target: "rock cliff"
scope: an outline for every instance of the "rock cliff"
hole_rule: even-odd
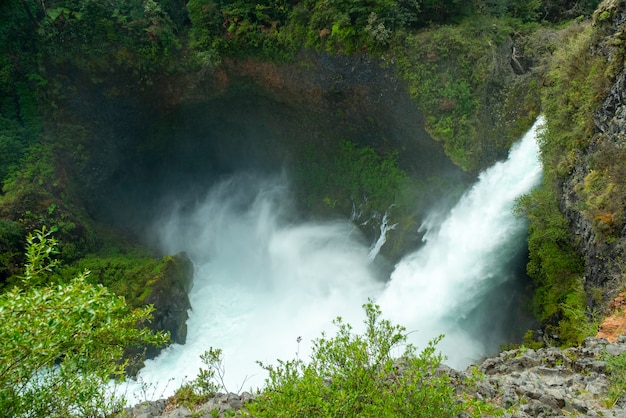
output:
[[[579,249],[584,257],[586,268],[584,280],[590,308],[601,309],[623,289],[625,281],[626,232],[624,214],[626,202],[622,193],[624,163],[626,156],[626,68],[624,64],[624,49],[626,21],[626,2],[619,0],[607,0],[601,4],[595,14],[593,28],[588,53],[589,57],[600,57],[606,64],[607,71],[597,77],[607,77],[611,83],[600,108],[592,115],[594,129],[587,145],[576,154],[576,163],[570,173],[563,179],[561,189],[561,208],[569,223]]]

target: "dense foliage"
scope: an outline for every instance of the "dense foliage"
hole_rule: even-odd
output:
[[[402,46],[403,50],[398,55],[399,68],[408,83],[410,93],[426,114],[426,128],[433,137],[443,143],[446,153],[459,166],[468,171],[474,172],[480,170],[487,160],[494,159],[494,154],[488,152],[489,147],[496,154],[498,148],[507,149],[512,139],[508,140],[497,139],[499,144],[490,142],[486,138],[476,141],[479,130],[477,115],[481,107],[481,96],[479,92],[483,91],[488,80],[488,74],[494,71],[493,57],[510,27],[499,25],[496,20],[484,18],[476,18],[454,26],[443,26],[433,30],[408,34]]]
[[[565,39],[563,47],[558,50],[550,74],[552,85],[545,95],[544,101],[550,124],[549,136],[542,146],[545,163],[551,171],[551,178],[556,182],[570,176],[574,167],[594,141],[595,127],[592,116],[605,99],[614,79],[621,70],[624,57],[623,49],[618,46],[622,35],[618,33],[614,38],[604,36],[602,27],[605,20],[610,20],[610,12],[596,16],[596,25],[575,26]],[[626,222],[624,202],[626,198],[626,192],[618,185],[626,182],[626,173],[623,162],[626,155],[623,147],[610,144],[620,140],[618,136],[615,140],[597,141],[588,160],[590,168],[575,188],[581,211],[591,220],[596,233],[610,242],[619,237]],[[603,50],[609,48],[611,59],[607,59]]]
[[[307,202],[311,205],[323,204],[331,208],[338,207],[345,213],[353,209],[364,212],[384,212],[395,200],[397,191],[408,181],[408,176],[398,165],[396,153],[382,156],[370,147],[363,147],[349,141],[342,141],[341,143],[330,145],[328,151],[322,153],[309,150],[303,158],[303,164],[298,168],[299,183],[304,184],[303,202],[312,197],[323,196],[322,202]]]
[[[600,283],[584,282],[585,265],[576,245],[579,239],[573,237],[559,206],[563,182],[574,181],[574,193],[570,199],[576,202],[577,208],[591,225],[599,248],[607,248],[602,244],[615,241],[620,235],[624,225],[624,191],[617,185],[626,183],[623,150],[595,137],[594,113],[599,109],[623,63],[624,53],[617,40],[605,35],[602,22],[610,20],[611,12],[606,11],[596,16],[594,26],[589,23],[574,23],[563,31],[548,73],[548,85],[542,100],[547,120],[547,127],[540,141],[542,160],[544,164],[545,178],[541,189],[522,199],[521,206],[530,219],[529,242],[530,261],[528,271],[536,286],[534,305],[538,317],[546,326],[548,342],[566,345],[580,343],[583,338],[594,333],[597,327],[597,308],[602,305],[603,291]],[[616,269],[623,269],[623,260],[613,260]]]
[[[288,59],[305,47],[334,52],[368,51],[378,53],[394,49],[415,97],[429,118],[427,124],[431,133],[443,142],[448,153],[463,168],[472,171],[500,156],[515,135],[495,145],[476,138],[481,121],[476,119],[485,76],[490,70],[489,58],[503,37],[520,32],[517,27],[493,23],[490,18],[511,18],[522,23],[590,13],[597,1],[578,2],[537,0],[530,2],[515,0],[500,1],[376,0],[365,1],[309,0],[298,2],[285,0],[239,1],[191,0],[187,3],[168,0],[94,2],[85,0],[55,0],[44,2],[32,0],[9,0],[0,5],[1,14],[12,17],[0,22],[0,45],[4,46],[0,59],[0,182],[13,171],[30,146],[41,140],[41,114],[58,111],[62,102],[72,99],[65,80],[79,70],[113,97],[122,94],[121,86],[146,90],[165,74],[176,72],[181,75],[199,70],[201,75],[218,65],[224,57],[255,55],[271,59]],[[419,34],[416,29],[460,22],[471,22],[458,30],[444,26],[432,35]]]
[[[558,208],[556,199],[548,182],[544,182],[543,186],[520,199],[518,209],[530,220],[528,241],[529,259],[527,270],[536,287],[533,300],[533,307],[536,318],[544,324],[546,333],[542,341],[549,344],[566,345],[578,345],[585,338],[593,333],[593,325],[588,325],[586,297],[582,279],[584,272],[584,264],[582,259],[577,253],[573,245],[566,220]]]
[[[81,416],[102,416],[121,407],[124,400],[114,398],[110,392],[110,378],[123,378],[125,371],[124,351],[129,347],[138,344],[163,344],[167,338],[164,334],[156,334],[138,325],[150,320],[151,308],[132,310],[128,308],[123,297],[116,296],[100,285],[92,285],[87,282],[88,271],[81,273],[64,284],[49,285],[47,276],[57,267],[56,242],[49,231],[43,229],[28,236],[27,259],[21,287],[16,286],[0,296],[0,333],[3,337],[0,353],[0,408],[6,416],[37,416],[58,417]]]
[[[408,344],[406,330],[383,319],[379,307],[371,302],[364,305],[366,316],[364,333],[358,334],[340,318],[336,318],[337,334],[331,338],[325,335],[315,341],[310,361],[306,362],[298,358],[286,361],[279,361],[277,365],[260,364],[269,374],[265,390],[250,407],[250,415],[258,417],[327,416],[340,417],[363,416],[392,417],[404,416],[419,417],[453,417],[462,411],[463,405],[456,397],[448,376],[436,371],[442,360],[435,347],[437,340],[433,341],[419,354],[412,345]]]
[[[226,58],[251,56],[271,60],[289,60],[305,48],[328,53],[376,53],[396,63],[413,96],[426,116],[426,126],[458,166],[473,173],[500,156],[521,129],[512,129],[510,137],[480,138],[487,93],[484,82],[497,68],[493,58],[508,39],[520,44],[544,21],[557,22],[591,14],[598,0],[474,0],[301,0],[128,0],[5,0],[0,7],[0,81],[0,271],[0,282],[18,281],[16,268],[24,259],[19,249],[24,231],[53,223],[65,237],[60,256],[74,262],[97,248],[95,229],[76,195],[70,169],[88,166],[83,145],[94,138],[64,106],[82,106],[73,102],[75,89],[85,85],[102,87],[94,103],[113,97],[129,98],[149,90],[164,77],[204,78]],[[148,315],[129,311],[108,290],[88,283],[98,281],[129,297],[131,304],[141,304],[160,265],[146,256],[126,253],[98,254],[68,267],[77,278],[59,288],[46,283],[52,275],[38,276],[24,286],[8,289],[2,297],[3,330],[23,330],[14,343],[2,347],[7,359],[24,346],[51,348],[2,370],[2,401],[16,412],[29,405],[51,415],[64,413],[52,411],[41,385],[67,383],[60,393],[75,394],[58,408],[75,408],[80,397],[93,400],[78,386],[82,380],[58,378],[66,373],[87,372],[95,395],[105,374],[119,373],[104,355],[102,341],[118,347],[144,337],[121,325],[119,334],[91,334],[106,329],[105,312],[127,325]],[[572,245],[565,221],[558,207],[558,187],[589,143],[593,127],[591,117],[624,55],[617,47],[613,64],[588,50],[601,33],[583,23],[574,25],[549,46],[554,62],[543,82],[548,88],[542,102],[550,125],[541,148],[546,171],[545,187],[522,200],[521,211],[531,219],[529,273],[536,283],[535,311],[561,343],[577,343],[590,329],[581,277],[584,268]],[[397,200],[397,190],[407,185],[406,173],[398,167],[395,153],[382,154],[347,141],[321,151],[311,146],[310,159],[301,161],[311,196],[324,196],[313,204],[350,210],[353,205],[381,213]],[[309,366],[296,361],[269,368],[275,387],[314,387],[323,400],[346,395],[360,378],[368,390],[379,390],[371,376],[390,370],[372,368],[365,356],[353,375],[333,375],[333,393],[320,381],[334,370],[328,358],[345,359],[347,353],[358,358],[368,337],[353,337],[346,325],[340,322],[338,339],[318,340],[318,360]],[[626,223],[624,152],[599,147],[592,157],[592,167],[576,190],[582,209],[602,239],[616,239]],[[391,390],[395,395],[424,397],[436,408],[454,408],[429,397],[442,389],[427,370],[439,359],[429,350],[415,361],[419,374],[406,374],[405,388]],[[78,308],[63,317],[37,317],[37,306],[74,302],[79,307],[95,299],[93,313]],[[364,405],[358,397],[347,403],[359,411],[406,412],[393,399],[382,397]],[[530,92],[517,91],[510,105],[530,117],[540,111]],[[6,313],[16,309],[30,313],[37,330]],[[328,410],[332,406],[307,398],[296,408]],[[431,394],[414,379],[426,372],[437,390]],[[29,245],[32,249],[49,241],[43,230]],[[70,351],[63,341],[75,333],[91,340],[77,339]],[[95,277],[87,278],[78,268],[91,267]],[[377,312],[368,307],[368,320],[377,323]],[[288,404],[278,393],[268,401]],[[48,338],[45,332],[53,325],[59,329]],[[88,350],[99,363],[88,363]],[[623,45],[623,39],[615,38],[615,46]],[[85,411],[99,406],[85,403]],[[598,22],[611,17],[599,15]],[[47,366],[48,373],[36,373]]]

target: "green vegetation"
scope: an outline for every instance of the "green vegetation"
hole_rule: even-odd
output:
[[[286,361],[279,360],[278,365],[260,364],[269,374],[265,389],[249,407],[250,415],[258,417],[329,416],[337,417],[360,416],[395,417],[400,416],[423,417],[455,417],[463,410],[472,410],[457,397],[447,375],[438,371],[442,358],[436,351],[436,345],[440,338],[431,342],[418,354],[414,346],[407,344],[407,334],[405,329],[381,318],[381,309],[371,301],[363,306],[366,316],[364,333],[356,334],[350,325],[337,318],[334,322],[338,329],[334,338],[324,335],[315,341],[310,361],[307,363],[298,358]]]
[[[603,41],[603,24],[612,20],[611,10],[598,13],[595,27],[581,20],[562,29],[558,38],[546,43],[534,37],[545,19],[553,23],[590,15],[599,1],[513,0],[498,1],[426,0],[234,0],[190,0],[186,3],[169,0],[5,0],[0,4],[0,81],[0,281],[5,291],[2,300],[3,326],[27,329],[7,313],[11,309],[32,309],[16,303],[55,303],[62,297],[81,305],[88,298],[102,300],[94,305],[95,316],[79,313],[50,319],[62,332],[71,332],[69,320],[100,331],[100,313],[112,308],[115,318],[131,318],[132,314],[110,292],[125,295],[130,306],[140,306],[171,264],[171,259],[157,260],[119,244],[107,248],[82,203],[78,183],[90,184],[90,162],[108,157],[98,135],[91,133],[108,128],[105,105],[94,123],[80,119],[75,89],[90,88],[98,106],[111,98],[151,101],[153,88],[173,97],[179,94],[177,83],[191,85],[210,77],[224,59],[252,57],[275,61],[290,60],[306,48],[326,53],[369,53],[395,63],[426,118],[426,127],[457,165],[472,173],[499,158],[540,110],[535,92],[546,86],[542,104],[550,126],[541,144],[546,176],[543,188],[522,199],[519,210],[530,219],[529,270],[537,289],[533,309],[557,344],[575,344],[594,329],[581,279],[585,268],[558,205],[558,184],[571,173],[591,141],[593,130],[592,116],[624,61],[623,34]],[[396,401],[382,397],[363,403],[357,391],[375,389],[373,374],[406,380],[402,389],[383,387],[396,396],[416,397],[447,413],[457,407],[455,401],[441,407],[435,395],[450,396],[428,369],[439,360],[431,347],[416,357],[405,376],[390,375],[388,370],[370,367],[360,351],[373,336],[354,336],[340,320],[338,338],[317,340],[318,358],[309,366],[297,361],[267,367],[276,388],[313,387],[298,409],[342,413],[325,403],[337,396],[355,411],[406,412]],[[394,214],[409,229],[416,199],[405,198],[409,188],[427,198],[425,182],[415,185],[397,163],[397,154],[345,141],[303,149],[297,172],[304,203],[320,212],[333,210],[381,213],[394,204]],[[624,150],[600,146],[587,156],[591,169],[582,173],[575,191],[580,211],[591,221],[598,238],[610,243],[618,239],[625,225],[626,177]],[[54,416],[36,385],[15,386],[16,378],[33,381],[32,367],[50,366],[50,375],[38,376],[44,382],[79,369],[91,373],[85,350],[101,350],[101,335],[66,353],[50,351],[34,363],[23,361],[0,375],[13,386],[3,386],[2,399],[12,399],[14,412],[30,403]],[[505,94],[512,98],[495,118],[508,126],[499,131],[486,132],[489,95],[501,87],[486,84],[500,65],[494,59],[511,40],[523,50],[524,57],[537,66],[545,65],[537,58],[546,51],[554,55],[546,77],[514,85]],[[24,283],[18,278],[24,232],[45,226],[54,226],[63,244],[56,245],[65,266]],[[348,354],[362,360],[354,374],[339,373],[328,359],[346,359]],[[110,343],[142,337],[122,328],[119,334],[106,335]],[[81,382],[68,378],[64,393],[90,398],[75,386]],[[415,380],[421,373],[435,380],[432,394]],[[367,307],[368,320],[385,330],[372,306]],[[46,335],[23,331],[30,344]],[[333,392],[319,382],[332,373]],[[32,240],[29,249],[46,242],[48,236],[41,230],[40,241]],[[612,50],[611,54],[590,53],[590,46]],[[269,402],[289,403],[277,393]],[[122,370],[101,368],[104,373],[115,374]],[[89,337],[91,328],[76,331]],[[176,105],[178,98],[168,101],[164,107]],[[59,340],[53,348],[68,348]],[[319,405],[311,393],[321,395]]]
[[[620,186],[626,179],[626,167],[624,163],[626,159],[626,149],[617,149],[613,146],[603,143],[597,150],[592,161],[592,168],[581,183],[579,183],[575,189],[581,200],[581,211],[591,220],[595,231],[609,242],[612,242],[621,236],[622,231],[626,223],[624,202],[626,201],[626,189]]]
[[[606,369],[609,380],[609,391],[608,398],[606,401],[607,407],[611,408],[624,399],[626,392],[626,351],[616,356],[606,355],[602,359],[607,362]]]
[[[607,77],[608,63],[602,56],[590,54],[589,47],[593,30],[589,23],[572,24],[562,35],[561,47],[556,50],[550,68],[549,75],[551,86],[544,91],[543,103],[549,126],[548,134],[541,143],[542,159],[548,171],[555,171],[549,175],[556,177],[564,177],[570,173],[576,160],[576,151],[584,149],[588,146],[593,132],[593,120],[591,116],[598,108],[607,92],[611,78]]]
[[[455,163],[466,170],[477,171],[481,157],[478,148],[482,142],[476,140],[476,129],[472,124],[480,106],[480,98],[479,94],[488,78],[487,74],[492,70],[492,56],[503,34],[499,33],[494,20],[481,19],[470,21],[458,26],[444,26],[435,30],[415,33],[407,36],[404,45],[405,51],[398,54],[399,66],[404,78],[408,80],[410,93],[427,115],[426,127],[433,137],[443,142],[446,152]]]
[[[113,252],[101,252],[87,256],[70,265],[67,265],[60,269],[57,277],[60,281],[62,277],[71,277],[84,270],[90,270],[89,281],[95,284],[99,284],[109,288],[114,294],[124,295],[130,306],[137,307],[142,306],[145,298],[151,291],[159,276],[159,271],[162,267],[161,261],[149,256],[141,250],[116,250]]]
[[[241,0],[230,2],[225,2],[210,0],[190,0],[187,6],[191,23],[191,46],[195,52],[196,61],[204,69],[210,68],[219,63],[222,56],[257,56],[276,59],[292,57],[296,53],[297,43],[285,29],[289,21],[292,10],[292,2],[281,0],[277,1],[267,0],[256,2]]]
[[[138,76],[146,81],[154,75],[157,69],[162,70],[180,47],[180,42],[175,34],[176,30],[175,26],[160,4],[153,0],[137,1],[113,1],[105,2],[58,0],[47,4],[34,2],[24,2],[38,21],[37,33],[40,37],[46,55],[54,60],[54,64],[72,63],[75,67],[94,72],[108,72],[114,62],[119,70]]]
[[[580,161],[581,152],[586,152],[594,135],[594,123],[590,115],[600,107],[621,67],[618,63],[623,62],[625,56],[620,39],[602,38],[602,22],[609,19],[606,11],[597,17],[599,24],[595,27],[587,26],[580,28],[576,26],[568,35],[565,46],[558,50],[550,75],[553,84],[544,99],[547,114],[550,118],[550,133],[542,145],[545,164],[554,170],[553,178],[560,179],[572,174],[573,167]],[[625,190],[617,186],[626,180],[626,173],[623,162],[626,155],[622,148],[604,140],[588,156],[588,169],[575,187],[580,209],[591,222],[597,235],[609,243],[619,237],[626,221],[624,214]],[[611,59],[607,59],[603,54],[591,52],[590,43],[596,50],[611,48]],[[619,143],[620,138],[614,140]]]
[[[366,315],[364,332],[357,333],[339,317],[333,322],[337,327],[336,335],[329,337],[325,334],[313,341],[313,350],[308,362],[297,357],[289,361],[278,360],[278,365],[258,364],[269,373],[264,390],[257,393],[253,401],[244,405],[243,416],[264,417],[321,416],[344,417],[365,416],[388,417],[409,416],[413,417],[502,416],[504,409],[467,395],[477,390],[476,384],[486,376],[474,368],[470,377],[452,382],[449,374],[440,368],[443,358],[436,348],[443,335],[432,341],[419,353],[413,345],[407,343],[408,334],[404,328],[383,320],[379,306],[370,301],[363,306]],[[211,348],[200,356],[203,364],[199,371],[198,377],[178,388],[170,402],[186,406],[192,410],[206,401],[218,391],[230,392],[224,385],[225,370],[220,349]]]
[[[557,50],[549,73],[551,86],[545,91],[543,101],[550,128],[541,144],[543,162],[549,177],[554,184],[571,175],[575,165],[579,163],[590,144],[594,135],[593,113],[599,108],[618,72],[624,59],[623,49],[618,46],[620,34],[615,35],[618,39],[602,37],[603,31],[602,22],[609,19],[606,12],[596,18],[598,23],[594,28],[588,24],[574,24],[565,32],[562,46]],[[623,188],[616,186],[626,181],[626,172],[624,168],[624,150],[617,146],[610,146],[608,141],[603,141],[587,158],[589,169],[578,182],[575,188],[580,209],[592,223],[598,236],[609,241],[618,238],[625,223],[623,202],[626,198]],[[610,61],[600,52],[603,48],[612,50]]]
[[[583,286],[584,263],[573,247],[566,220],[559,210],[557,204],[557,199],[550,184],[544,181],[543,186],[520,199],[517,210],[530,220],[528,246],[530,259],[527,268],[528,274],[533,280],[535,291],[533,301],[535,316],[544,324],[547,335],[557,335],[556,341],[551,337],[547,340],[558,345],[578,345],[585,338],[593,333],[595,326],[587,317],[586,295]]]
[[[23,262],[23,252],[18,249],[23,247],[22,243],[25,232],[22,226],[18,222],[2,219],[0,219],[0,283],[4,283],[9,277],[15,276],[21,273]]]
[[[301,189],[305,191],[302,198],[310,207],[315,207],[321,204],[330,208],[336,208],[345,213],[356,207],[363,212],[383,212],[396,200],[396,194],[408,180],[406,173],[398,167],[396,152],[381,156],[374,148],[361,146],[349,141],[343,141],[337,144],[330,144],[326,153],[313,149],[304,151],[303,163],[298,169],[297,177]],[[322,195],[322,201],[309,201]]]
[[[230,392],[224,385],[225,370],[222,357],[222,349],[211,348],[199,356],[204,366],[200,368],[197,377],[192,381],[181,385],[176,391],[174,396],[177,404],[186,406],[190,409],[207,401],[210,397],[215,395],[220,389],[229,394]]]
[[[371,219],[380,219],[387,213],[389,226],[396,223],[398,227],[389,232],[387,244],[383,249],[383,254],[395,259],[402,254],[406,240],[413,236],[422,221],[420,217],[430,208],[429,204],[447,195],[452,196],[462,194],[462,184],[434,178],[413,178],[398,166],[397,151],[383,154],[371,147],[358,145],[349,141],[343,141],[339,143],[328,143],[325,150],[312,147],[304,147],[300,150],[303,154],[299,159],[300,163],[295,174],[295,189],[299,194],[298,199],[307,209],[320,216],[352,215],[360,224]],[[364,229],[366,233],[379,230],[379,223],[372,223],[371,230]]]
[[[399,71],[408,84],[410,94],[425,114],[425,127],[432,137],[441,142],[447,155],[460,167],[469,172],[477,173],[505,155],[511,144],[525,132],[539,113],[540,97],[541,64],[553,46],[537,33],[542,31],[537,23],[524,23],[514,19],[500,19],[488,14],[473,16],[454,25],[446,25],[406,34],[402,42],[394,48]],[[518,75],[512,75],[512,56],[505,56],[511,48],[515,48],[516,53],[524,63],[524,69],[519,63]]]
[[[63,285],[48,285],[48,277],[60,263],[54,257],[57,253],[57,242],[46,228],[27,236],[27,252],[22,287],[14,287],[0,296],[0,333],[3,337],[0,353],[0,409],[8,416],[46,416],[50,417],[99,416],[118,410],[123,406],[122,400],[113,398],[109,392],[110,378],[124,378],[126,363],[123,359],[124,350],[131,346],[150,344],[162,345],[166,340],[166,335],[153,333],[146,328],[137,325],[150,320],[152,311],[149,307],[133,310],[129,309],[123,297],[116,296],[104,287],[87,283],[88,271],[79,274]]]
[[[401,31],[412,28],[422,27],[434,22],[445,22],[469,13],[471,9],[463,2],[455,1],[445,4],[439,2],[412,0],[359,0],[355,1],[339,0],[306,0],[302,2],[276,0],[220,2],[213,0],[192,0],[188,3],[189,17],[192,23],[191,44],[196,51],[196,56],[202,64],[209,66],[218,62],[220,56],[253,55],[271,59],[291,58],[305,46],[334,53],[339,52],[351,53],[359,51],[383,51]]]
[[[568,179],[574,182],[575,195],[569,200],[575,200],[579,210],[593,226],[597,242],[611,243],[619,237],[625,224],[624,211],[625,192],[618,186],[626,181],[623,161],[626,156],[623,150],[607,141],[597,141],[593,149],[589,150],[595,134],[593,115],[600,107],[623,62],[624,52],[618,45],[620,40],[607,37],[603,25],[610,20],[611,12],[605,11],[596,17],[596,26],[589,23],[573,23],[561,31],[559,45],[555,50],[548,74],[548,87],[544,92],[542,101],[548,124],[540,140],[541,156],[544,166],[545,177],[542,187],[520,201],[520,209],[530,220],[529,253],[528,271],[536,287],[534,306],[537,317],[544,323],[548,335],[557,335],[556,343],[562,345],[578,344],[587,336],[595,334],[597,327],[593,305],[601,303],[602,294],[597,285],[583,286],[584,261],[577,252],[575,239],[569,231],[569,226],[558,205],[562,182]],[[618,268],[623,268],[623,260],[614,260]]]

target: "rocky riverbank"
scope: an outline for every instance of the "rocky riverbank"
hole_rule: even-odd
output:
[[[587,338],[580,347],[566,349],[548,348],[533,350],[524,347],[503,352],[463,371],[442,367],[442,372],[448,374],[458,393],[464,397],[478,399],[501,408],[505,417],[622,417],[626,417],[626,400],[624,396],[616,400],[610,397],[609,359],[626,355],[626,335],[622,335],[612,344],[605,339]],[[244,415],[245,404],[255,399],[255,395],[245,392],[241,394],[218,394],[206,402],[191,409],[186,406],[178,405],[175,397],[140,404],[119,414],[118,418],[148,418],[219,417]]]

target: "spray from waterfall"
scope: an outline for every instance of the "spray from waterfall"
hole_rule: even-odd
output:
[[[206,199],[192,208],[174,210],[159,226],[160,238],[167,253],[186,251],[195,264],[196,271],[190,297],[192,308],[188,322],[187,344],[170,346],[156,359],[147,361],[138,377],[154,386],[155,396],[167,396],[184,381],[193,379],[201,365],[199,355],[210,347],[221,348],[225,356],[226,382],[229,390],[262,386],[266,376],[256,362],[273,363],[278,359],[307,358],[313,340],[324,331],[333,333],[332,320],[339,315],[358,330],[363,320],[362,304],[374,297],[382,308],[383,316],[408,328],[419,349],[434,336],[444,333],[446,337],[440,346],[452,365],[463,367],[490,350],[494,344],[505,342],[500,335],[488,335],[484,328],[491,329],[490,318],[503,317],[509,308],[500,289],[514,279],[510,271],[510,261],[524,246],[524,222],[514,217],[511,211],[516,198],[536,185],[541,175],[535,139],[538,124],[512,149],[509,159],[496,165],[481,175],[477,183],[448,215],[443,224],[428,228],[425,245],[399,262],[390,278],[380,277],[372,262],[385,242],[387,232],[394,227],[386,213],[381,220],[379,239],[370,247],[351,222],[299,222],[292,211],[287,183],[283,178],[261,180],[250,176],[235,176],[212,188]]]
[[[508,160],[496,164],[481,174],[476,184],[464,195],[440,226],[428,229],[424,237],[426,244],[419,250],[407,256],[397,265],[385,290],[377,300],[382,309],[394,321],[414,331],[414,341],[423,344],[444,332],[446,336],[439,347],[448,355],[450,364],[456,367],[463,367],[487,353],[494,352],[502,342],[496,332],[496,326],[507,326],[493,322],[500,318],[510,321],[506,314],[507,299],[505,294],[491,294],[492,290],[501,287],[511,279],[511,263],[525,237],[525,224],[512,213],[516,198],[529,191],[539,183],[542,173],[536,136],[544,120],[540,117],[530,131],[511,150]]]

